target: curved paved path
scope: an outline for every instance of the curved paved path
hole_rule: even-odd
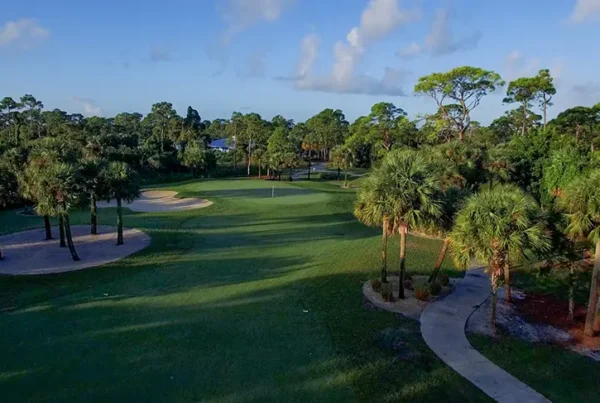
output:
[[[468,270],[466,275],[452,294],[445,298],[432,303],[426,307],[421,316],[421,331],[426,344],[448,365],[491,397],[499,402],[551,402],[534,390],[491,362],[472,347],[466,337],[464,329],[467,321],[472,312],[490,296],[489,280],[482,268]]]

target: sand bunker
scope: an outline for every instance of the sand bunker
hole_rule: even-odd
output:
[[[146,191],[141,193],[141,197],[130,203],[124,203],[122,206],[136,212],[161,212],[180,211],[207,207],[213,204],[212,202],[204,199],[192,198],[176,198],[177,192],[173,191]],[[116,201],[112,200],[110,203],[100,202],[97,205],[98,208],[116,207]]]
[[[46,231],[42,228],[0,236],[0,245],[4,259],[0,261],[0,274],[15,275],[31,275],[68,272],[102,265],[119,260],[136,252],[150,245],[150,237],[143,232],[135,229],[123,229],[124,245],[116,246],[116,227],[102,225],[98,227],[99,235],[89,235],[90,227],[86,225],[72,226],[73,239],[78,256],[82,259],[76,262],[72,260],[68,248],[59,248],[58,229],[53,228],[53,235],[57,238],[48,241],[44,240]]]

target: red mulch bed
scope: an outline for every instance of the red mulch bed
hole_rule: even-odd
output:
[[[568,320],[568,301],[559,300],[549,295],[526,294],[525,300],[515,300],[514,303],[520,315],[531,323],[547,324],[567,331],[574,339],[577,344],[596,350],[600,350],[600,337],[589,337],[584,335],[583,331],[586,315],[586,306],[575,304],[574,317],[574,321]]]

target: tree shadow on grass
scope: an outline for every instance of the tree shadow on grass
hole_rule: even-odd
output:
[[[414,322],[365,307],[360,289],[363,273],[320,275],[316,272],[301,278],[285,273],[255,284],[240,285],[230,282],[206,288],[203,279],[193,283],[193,276],[184,276],[179,287],[162,288],[161,284],[171,274],[166,270],[141,288],[152,288],[154,292],[117,298],[82,300],[80,295],[68,296],[56,305],[51,301],[40,309],[29,309],[0,315],[0,326],[7,330],[1,347],[0,384],[6,401],[83,401],[96,400],[244,402],[251,401],[378,401],[395,400],[418,401],[487,401],[481,393],[441,363],[425,345]],[[406,336],[402,341],[419,358],[404,360],[378,345],[379,331],[399,327]],[[238,265],[233,260],[220,266]],[[86,291],[89,296],[97,295],[97,291]]]

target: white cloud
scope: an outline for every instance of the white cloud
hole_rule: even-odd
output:
[[[419,54],[424,50],[422,46],[419,44],[415,42],[412,43],[412,44],[405,48],[398,51],[397,55],[403,58],[411,58],[418,55]]]
[[[449,13],[448,9],[438,9],[436,12],[436,16],[430,33],[425,39],[425,46],[430,49],[433,55],[440,55],[452,53],[461,50],[471,49],[476,47],[481,37],[481,32],[476,32],[468,36],[464,36],[458,39],[453,39],[453,35],[449,23]]]
[[[37,23],[36,19],[24,18],[14,21],[8,21],[0,30],[0,47],[7,46],[13,44],[25,48],[36,44],[50,36],[50,31]]]
[[[402,87],[405,77],[411,73],[402,69],[395,69],[390,67],[386,67],[384,73],[384,77],[379,79],[366,75],[357,74],[352,77],[352,80],[345,82],[338,81],[329,76],[309,76],[303,79],[296,81],[296,88],[300,90],[306,90],[336,93],[397,96],[405,96],[406,94]]]
[[[225,9],[222,13],[227,24],[227,29],[223,32],[221,40],[224,45],[228,45],[233,37],[253,25],[262,21],[269,22],[273,22],[279,19],[282,15],[286,7],[293,3],[293,0],[227,0]]]
[[[221,2],[217,2],[218,6],[225,6],[220,11],[226,26],[217,40],[212,44],[208,50],[208,56],[213,60],[219,62],[221,66],[215,74],[219,74],[225,71],[229,57],[228,52],[228,48],[233,38],[252,26],[261,22],[271,23],[278,20],[282,16],[285,9],[291,5],[296,0],[228,0]]]
[[[301,48],[301,57],[297,69],[297,73],[298,77],[305,77],[309,73],[317,58],[320,45],[320,40],[319,36],[313,33],[308,35],[303,38]]]
[[[434,21],[430,31],[424,40],[423,45],[415,42],[408,47],[398,51],[397,55],[404,58],[410,58],[426,51],[430,51],[432,55],[437,56],[453,53],[459,51],[472,49],[477,46],[482,35],[480,31],[455,39],[450,26],[450,13],[448,9],[437,9]]]
[[[268,52],[264,49],[256,49],[248,55],[244,66],[242,66],[241,71],[238,71],[238,75],[248,78],[258,78],[265,77],[267,68],[266,67],[266,62],[265,60]]]
[[[595,18],[600,14],[600,0],[576,0],[575,6],[569,17],[569,20],[574,23],[582,23]]]
[[[80,110],[83,115],[87,117],[96,116],[102,116],[103,111],[93,100],[84,98],[77,97],[73,97],[74,102]]]
[[[504,65],[503,78],[508,82],[512,81],[518,78],[525,77],[532,77],[538,74],[541,69],[549,69],[550,73],[554,80],[555,87],[558,88],[563,84],[563,77],[565,69],[565,60],[561,58],[554,59],[549,68],[547,61],[542,61],[542,59],[537,57],[526,57],[520,50],[513,50],[505,59]]]
[[[504,78],[508,81],[521,77],[535,76],[541,68],[541,59],[534,57],[528,58],[521,52],[517,50],[514,50],[506,57],[504,65]]]
[[[322,76],[316,76],[309,74],[316,59],[319,41],[313,36],[306,37],[303,41],[302,48],[302,56],[298,65],[296,88],[303,90],[311,90],[340,93],[352,93],[382,95],[404,95],[397,79],[391,80],[391,77],[400,77],[402,70],[386,68],[384,77],[380,79],[365,75],[356,73],[357,67],[369,46],[404,25],[418,18],[421,13],[417,10],[405,10],[401,8],[399,0],[371,0],[362,13],[359,25],[352,28],[346,36],[346,40],[337,42],[334,46],[334,61],[331,74]]]

